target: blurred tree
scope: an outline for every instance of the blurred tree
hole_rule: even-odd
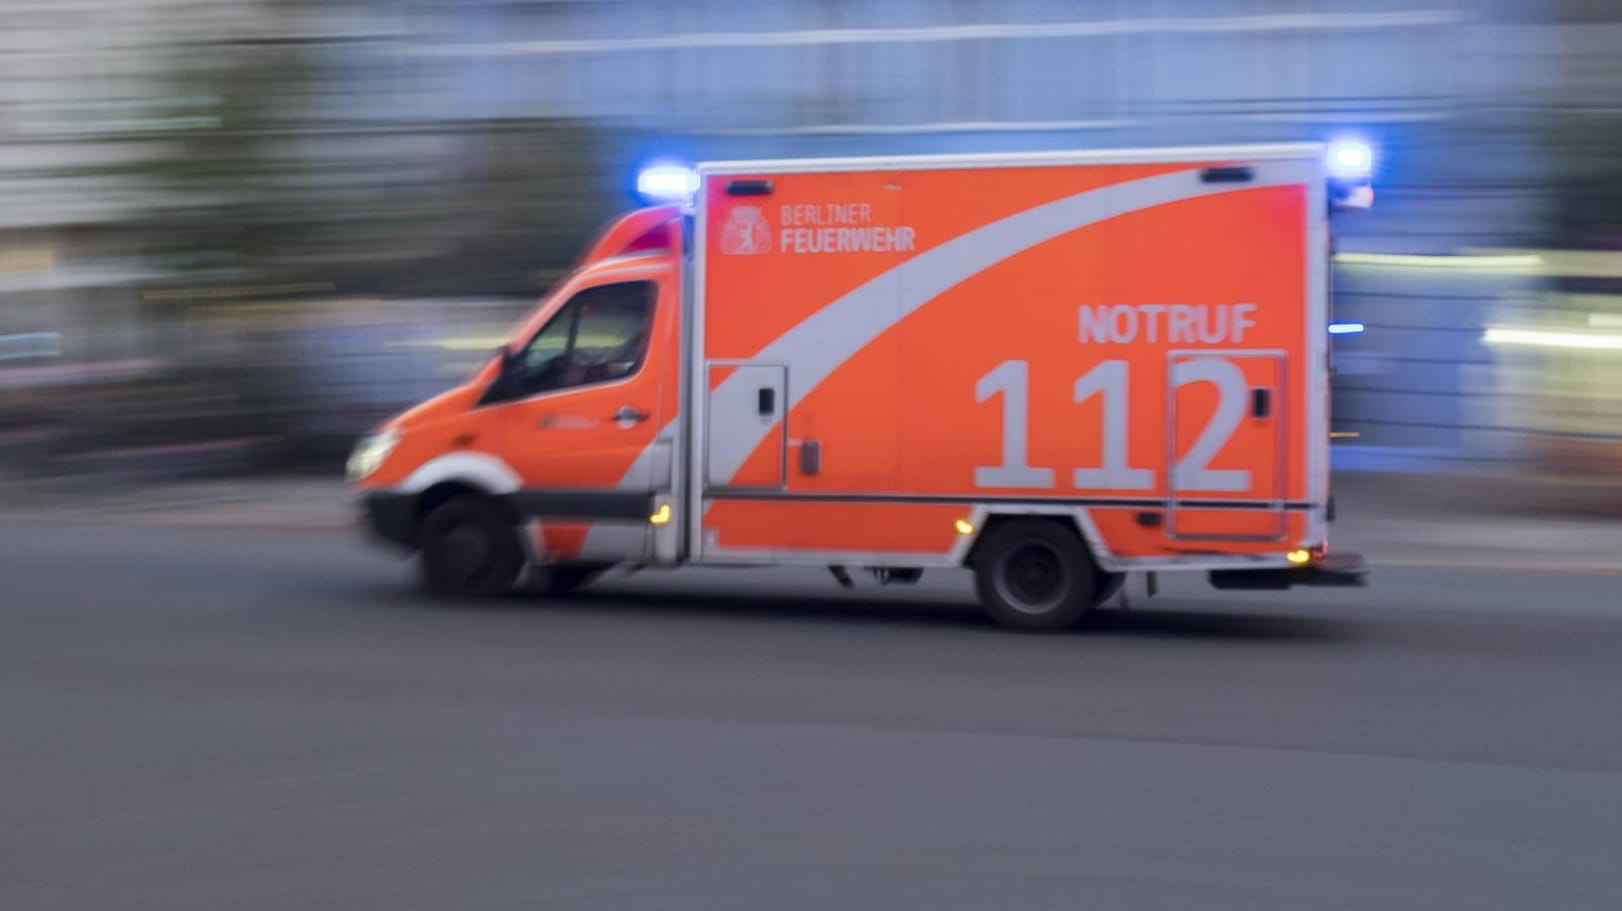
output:
[[[1622,87],[1622,54],[1618,54],[1616,42],[1622,35],[1622,10],[1614,0],[1561,0],[1553,7],[1562,46],[1554,95],[1546,107],[1547,141],[1554,162],[1556,241],[1565,245],[1622,249],[1622,111],[1615,104]]]
[[[342,319],[331,304],[262,310],[255,306],[280,289],[334,289],[338,294],[406,297],[535,295],[569,264],[607,212],[625,205],[604,132],[583,123],[539,120],[432,120],[413,105],[420,82],[400,83],[397,33],[368,34],[364,0],[214,0],[231,14],[194,27],[178,20],[163,47],[154,92],[164,115],[145,131],[151,152],[132,167],[150,202],[126,227],[165,277],[144,298],[147,324],[184,326],[183,338],[232,336],[221,358],[191,358],[187,374],[84,423],[98,439],[145,445],[200,439],[273,437],[269,458],[280,464],[321,451],[310,416],[338,408],[337,393],[287,369],[352,352],[308,350],[324,320]],[[379,415],[357,417],[355,433]]]
[[[175,115],[167,121],[175,125],[156,136],[157,152],[142,163],[143,177],[158,202],[136,225],[155,264],[182,274],[200,271],[257,279],[269,270],[288,240],[287,227],[301,220],[302,201],[284,141],[300,120],[303,104],[316,86],[316,61],[306,44],[291,34],[277,34],[274,25],[292,20],[273,15],[299,12],[307,6],[302,0],[281,0],[271,3],[238,0],[234,32],[185,32],[163,50],[157,92]]]
[[[591,236],[614,211],[625,207],[629,199],[614,190],[616,168],[608,133],[597,126],[575,121],[509,120],[458,124],[456,146],[464,163],[447,184],[448,203],[426,227],[434,242],[435,264],[430,274],[417,277],[418,287],[443,293],[533,294],[544,288],[577,257]]]
[[[1553,133],[1552,143],[1556,161],[1555,205],[1557,242],[1566,246],[1622,249],[1622,116],[1607,113],[1566,119]]]
[[[235,30],[178,42],[170,50],[164,92],[180,110],[141,175],[161,202],[137,225],[155,259],[178,275],[275,284],[319,282],[355,291],[413,294],[532,294],[575,255],[597,222],[627,201],[617,190],[603,132],[587,123],[533,119],[435,122],[411,116],[410,104],[390,106],[403,91],[385,80],[366,80],[364,61],[388,54],[366,36],[325,36],[323,25],[360,0],[238,0],[245,12]]]

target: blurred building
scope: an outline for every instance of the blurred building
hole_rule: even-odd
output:
[[[1616,94],[1622,87],[1622,15],[1601,2],[1516,0],[388,0],[7,0],[0,16],[0,270],[0,335],[59,334],[64,359],[129,360],[171,356],[196,342],[194,309],[152,305],[152,299],[232,306],[257,300],[241,288],[324,288],[382,296],[531,295],[568,260],[601,215],[625,204],[635,163],[654,157],[702,158],[1293,141],[1356,131],[1380,147],[1379,200],[1374,212],[1343,221],[1339,249],[1352,255],[1436,257],[1363,261],[1340,276],[1340,316],[1367,324],[1363,335],[1338,340],[1340,428],[1379,452],[1497,458],[1513,452],[1522,429],[1502,404],[1497,355],[1481,341],[1494,312],[1542,293],[1542,276],[1507,259],[1457,260],[1460,252],[1603,240],[1615,226]],[[150,295],[174,287],[227,289],[224,297]]]

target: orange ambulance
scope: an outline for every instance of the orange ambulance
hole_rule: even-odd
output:
[[[1330,513],[1327,343],[1329,218],[1336,205],[1367,202],[1366,167],[1347,175],[1345,149],[1292,145],[713,163],[673,179],[691,200],[630,213],[611,226],[493,359],[465,383],[389,421],[358,445],[349,466],[373,534],[418,553],[426,583],[444,592],[503,592],[531,572],[563,591],[612,566],[823,565],[848,585],[848,568],[870,568],[882,581],[911,582],[926,568],[972,567],[986,611],[1001,624],[1020,629],[1064,628],[1112,593],[1128,572],[1204,571],[1218,587],[1268,588],[1361,582],[1360,560],[1326,553]]]

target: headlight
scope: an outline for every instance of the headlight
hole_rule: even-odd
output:
[[[400,434],[392,429],[365,436],[356,445],[347,462],[347,477],[350,482],[358,482],[373,474],[384,462],[399,442]]]

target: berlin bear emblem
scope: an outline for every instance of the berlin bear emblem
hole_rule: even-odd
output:
[[[721,253],[732,255],[752,255],[772,252],[771,228],[760,208],[752,206],[738,206],[732,210],[723,228],[720,240]]]

